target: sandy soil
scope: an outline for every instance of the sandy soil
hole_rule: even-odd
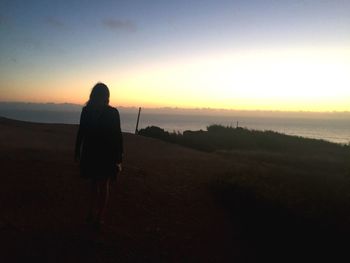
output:
[[[79,177],[78,166],[73,160],[73,152],[77,125],[35,124],[4,119],[0,119],[0,163],[1,167],[0,202],[0,254],[5,262],[237,262],[243,262],[246,256],[240,244],[239,231],[227,215],[225,210],[215,201],[211,186],[211,182],[228,169],[231,164],[215,155],[204,153],[160,141],[124,133],[125,149],[124,169],[113,186],[105,230],[98,233],[88,230],[83,223],[87,207],[88,182]]]

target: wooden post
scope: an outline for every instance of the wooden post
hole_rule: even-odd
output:
[[[139,107],[138,115],[137,120],[135,132],[135,134],[138,134],[138,128],[140,115],[141,111],[141,107]]]

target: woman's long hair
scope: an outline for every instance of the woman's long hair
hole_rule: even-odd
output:
[[[96,108],[101,108],[108,105],[109,103],[109,99],[110,93],[108,87],[103,83],[98,82],[93,88],[92,88],[88,102],[85,104],[89,107]]]

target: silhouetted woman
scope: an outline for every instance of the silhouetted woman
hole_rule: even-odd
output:
[[[83,108],[81,114],[79,128],[76,141],[75,152],[75,159],[80,161],[80,168],[81,176],[91,180],[91,195],[90,206],[87,221],[99,228],[104,223],[104,219],[109,193],[110,181],[116,179],[117,174],[121,169],[123,149],[123,142],[121,130],[119,113],[117,109],[109,106],[109,89],[104,83],[97,83],[92,89],[89,100]]]

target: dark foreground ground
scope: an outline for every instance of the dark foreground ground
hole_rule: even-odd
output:
[[[105,228],[100,232],[90,230],[83,223],[87,206],[88,183],[79,177],[77,164],[73,162],[73,149],[77,125],[37,124],[0,119],[0,248],[1,262],[261,262],[265,261],[286,262],[314,262],[323,259],[339,262],[346,259],[349,241],[345,230],[323,227],[311,222],[302,222],[288,213],[278,212],[268,205],[254,207],[255,201],[247,197],[240,202],[241,195],[232,201],[232,195],[218,194],[215,186],[219,178],[235,169],[234,160],[217,154],[205,153],[152,139],[125,133],[125,158],[124,169],[113,186]],[[276,215],[275,220],[266,214]]]

